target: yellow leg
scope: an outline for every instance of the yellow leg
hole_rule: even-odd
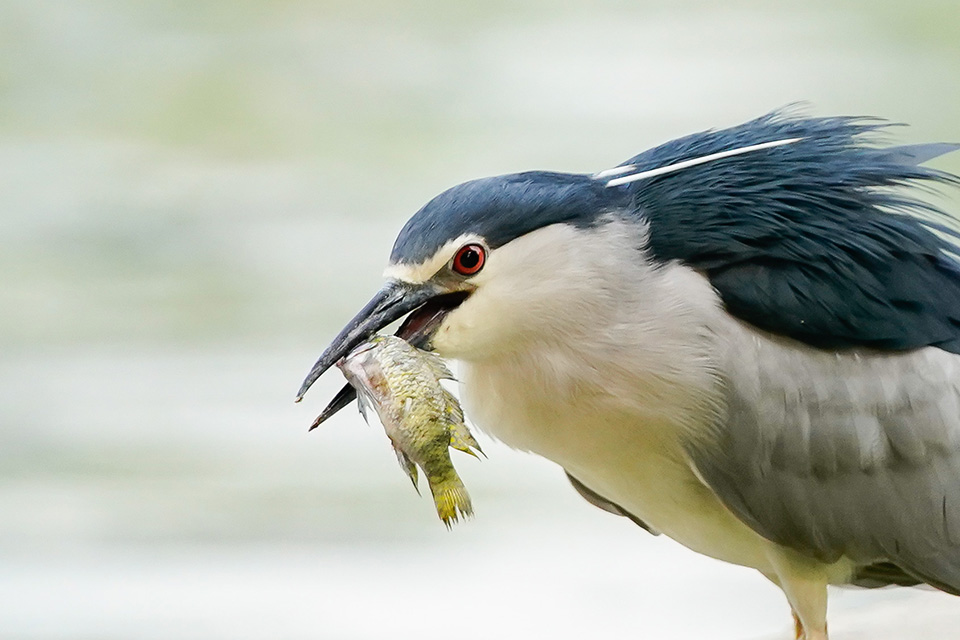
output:
[[[827,603],[827,575],[823,568],[806,559],[791,553],[778,553],[770,556],[776,571],[764,574],[782,589],[790,605],[793,616],[796,640],[828,640],[826,623]]]
[[[799,617],[795,611],[791,609],[792,616],[794,621],[795,631],[795,640],[804,640],[804,630],[803,625]]]

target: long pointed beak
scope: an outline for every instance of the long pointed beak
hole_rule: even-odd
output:
[[[433,283],[413,284],[391,279],[343,329],[334,339],[314,365],[306,377],[297,395],[296,401],[299,402],[310,387],[324,372],[358,345],[384,327],[420,306],[430,299],[442,293],[439,287]]]
[[[311,425],[307,431],[311,431],[320,426],[321,424],[357,399],[357,391],[351,384],[346,383],[324,409]]]
[[[454,306],[465,298],[467,294],[455,292],[444,296],[435,297],[426,303],[418,310],[408,316],[394,334],[407,341],[415,347],[429,350],[433,332],[437,327],[444,314],[450,309],[450,303]],[[357,397],[357,390],[347,382],[323,410],[310,427],[311,431],[354,401]]]

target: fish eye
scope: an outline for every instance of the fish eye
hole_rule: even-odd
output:
[[[466,276],[473,276],[481,270],[485,263],[486,251],[481,245],[475,244],[467,244],[458,250],[453,259],[452,266],[453,270],[457,273]]]

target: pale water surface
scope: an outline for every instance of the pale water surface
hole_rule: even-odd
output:
[[[532,168],[594,172],[668,138],[707,127],[728,125],[802,99],[814,114],[876,114],[914,125],[894,132],[901,141],[960,140],[960,6],[953,0],[922,2],[450,2],[240,1],[5,0],[0,7],[0,632],[2,640],[544,638],[770,639],[791,637],[788,609],[779,592],[754,572],[703,558],[589,506],[571,491],[557,467],[483,439],[489,460],[457,459],[476,506],[478,517],[448,533],[398,469],[383,434],[349,411],[310,435],[305,428],[341,382],[331,373],[297,406],[291,400],[304,374],[330,337],[375,290],[393,237],[407,217],[440,189],[471,177]],[[830,624],[836,639],[960,637],[960,601],[930,590],[835,591]],[[960,172],[956,156],[937,165]]]

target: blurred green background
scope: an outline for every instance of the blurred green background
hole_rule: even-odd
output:
[[[305,429],[341,381],[329,373],[300,406],[291,402],[303,376],[332,335],[377,288],[393,237],[408,216],[438,191],[468,178],[533,168],[589,172],[609,167],[650,146],[695,130],[730,125],[800,100],[812,114],[878,115],[913,126],[894,130],[898,142],[960,141],[960,5],[955,1],[671,2],[430,1],[413,3],[279,0],[3,0],[0,19],[0,638],[5,640],[489,638],[548,637],[789,638],[789,610],[778,591],[753,572],[704,559],[581,502],[552,465],[483,439],[489,461],[456,460],[477,505],[477,518],[448,534],[401,474],[383,434],[349,411],[308,436]],[[835,593],[831,626],[835,638],[947,637],[960,621],[960,601],[917,589]],[[960,157],[947,157],[936,166],[960,173]]]

